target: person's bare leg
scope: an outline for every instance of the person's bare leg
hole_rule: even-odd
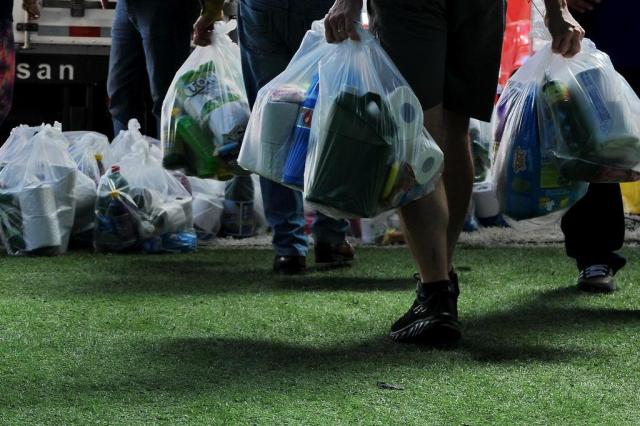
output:
[[[474,173],[472,156],[468,136],[469,118],[450,111],[443,110],[443,121],[442,138],[437,142],[445,154],[444,161],[443,180],[446,194],[449,216],[447,235],[447,248],[448,270],[452,269],[453,254],[461,232],[463,228],[469,205],[473,186]]]
[[[447,241],[448,214],[447,199],[443,182],[439,181],[433,192],[424,198],[413,202],[399,209],[400,216],[403,224],[404,234],[419,272],[421,281],[425,283],[448,280],[449,265]],[[443,110],[440,105],[424,112],[426,128],[437,142],[443,139]]]

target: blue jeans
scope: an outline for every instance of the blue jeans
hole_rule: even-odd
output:
[[[289,63],[313,21],[322,18],[333,4],[333,0],[240,0],[239,5],[238,18],[239,22],[238,33],[241,49],[243,73],[250,104],[254,103],[259,89],[283,71]],[[304,232],[303,194],[261,177],[261,187],[266,217],[274,232],[273,245],[278,255],[285,256],[298,255],[305,256],[308,251],[308,240]],[[318,213],[313,226],[315,242],[338,243],[344,241],[349,224],[344,220],[336,220]]]
[[[159,130],[162,103],[175,74],[190,54],[190,43],[193,24],[199,13],[199,4],[197,0],[166,0],[161,2],[157,0],[119,0],[117,4],[111,33],[112,37],[107,88],[110,101],[110,107],[115,135],[127,127],[128,120],[132,118],[141,119],[145,111],[144,101],[146,93],[150,92],[153,104],[152,109]],[[147,80],[149,86],[146,90]]]

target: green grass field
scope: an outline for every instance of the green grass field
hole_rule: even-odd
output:
[[[635,248],[627,249],[630,265],[618,275],[619,292],[606,296],[580,295],[574,288],[575,268],[559,248],[460,249],[457,260],[463,289],[460,306],[465,336],[456,349],[441,350],[394,344],[386,337],[390,324],[407,309],[413,297],[412,265],[405,249],[360,249],[355,267],[323,272],[313,269],[304,277],[282,278],[270,274],[271,252],[266,250],[206,250],[194,255],[156,256],[110,256],[79,253],[44,259],[0,257],[0,423],[5,424],[454,424],[637,424],[640,418],[640,287],[640,259]],[[379,389],[378,381],[403,386],[403,390]]]

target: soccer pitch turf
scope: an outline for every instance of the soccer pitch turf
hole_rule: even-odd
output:
[[[456,257],[463,291],[460,302],[463,339],[457,347],[446,350],[394,344],[386,337],[390,324],[409,307],[413,297],[412,264],[406,249],[360,248],[353,268],[311,272],[301,277],[277,277],[270,273],[271,250],[229,249],[204,250],[194,255],[101,255],[79,252],[56,258],[0,258],[0,423],[5,424],[584,424],[637,424],[640,414],[639,378],[640,270],[637,248],[626,249],[630,264],[617,276],[619,291],[612,295],[584,295],[574,290],[575,267],[560,247],[461,249]],[[378,382],[399,385],[402,389],[381,389]]]

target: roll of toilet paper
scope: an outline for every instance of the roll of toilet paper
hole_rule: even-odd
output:
[[[500,213],[500,207],[496,191],[492,184],[488,182],[483,182],[485,183],[474,184],[473,193],[473,200],[475,204],[476,212],[476,216],[481,219],[495,217]]]
[[[422,108],[418,99],[413,92],[408,86],[402,86],[397,88],[388,95],[388,104],[397,128],[397,134],[400,142],[413,141],[417,139],[422,133],[424,125]]]
[[[407,153],[407,160],[413,170],[417,183],[422,186],[427,184],[433,180],[440,172],[444,158],[443,154],[437,146],[430,143],[426,129],[422,129],[415,143],[411,145]]]

